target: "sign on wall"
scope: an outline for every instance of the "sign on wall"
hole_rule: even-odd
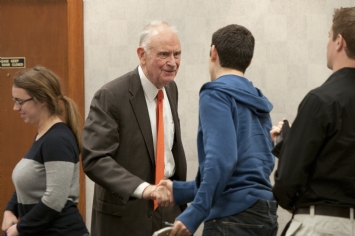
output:
[[[25,68],[26,64],[25,61],[25,57],[0,57],[0,68],[4,68],[8,69],[13,68]]]

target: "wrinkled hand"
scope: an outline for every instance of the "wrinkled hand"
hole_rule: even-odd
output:
[[[270,129],[270,134],[273,142],[275,143],[276,142],[276,138],[281,134],[282,127],[284,123],[283,119],[282,121],[279,121],[277,126],[273,126],[271,130]]]
[[[172,206],[174,205],[174,201],[173,196],[171,192],[166,186],[162,185],[158,184],[160,185],[151,185],[147,186],[143,192],[142,197],[143,199],[150,200],[156,200],[159,206],[165,207]]]
[[[176,203],[174,203],[172,188],[172,181],[170,180],[161,180],[157,187],[156,191],[153,192],[151,196],[152,196],[152,198],[158,202],[159,206],[168,207],[168,206],[172,206]]]
[[[181,221],[176,220],[174,223],[174,225],[172,230],[170,234],[168,235],[171,236],[189,236],[193,235],[191,233]]]
[[[173,206],[175,204],[173,196],[173,182],[171,180],[167,179],[168,180],[161,180],[157,187],[159,187],[163,186],[164,187],[170,192],[165,194],[170,195],[169,203],[166,201],[164,205],[161,206]],[[157,199],[158,204],[162,199],[160,198],[162,197],[161,194],[163,193],[156,192],[158,193],[153,193],[152,197],[153,196],[156,200]]]
[[[13,225],[6,231],[7,235],[8,236],[18,236],[20,235],[18,231],[17,230],[17,224]]]
[[[18,220],[16,216],[10,211],[6,210],[4,213],[2,225],[2,231],[6,231],[13,225],[18,223]]]
[[[168,180],[161,180],[158,186],[163,186],[167,187],[170,192],[173,193],[173,182],[171,180],[167,179]]]
[[[159,184],[156,189],[151,195],[152,198],[157,201],[158,205],[163,207],[167,207],[175,205],[172,192],[165,186]]]
[[[151,196],[152,193],[156,190],[157,186],[155,185],[151,185],[147,186],[144,190],[142,194],[142,198],[146,200],[154,200]]]

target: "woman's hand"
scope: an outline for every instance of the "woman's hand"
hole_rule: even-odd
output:
[[[4,213],[2,225],[2,231],[7,231],[12,225],[13,227],[13,225],[18,223],[18,219],[17,218],[13,213],[13,212],[6,210]]]
[[[13,225],[6,231],[7,235],[8,236],[18,236],[20,235],[17,229],[17,224],[16,224],[14,225]]]

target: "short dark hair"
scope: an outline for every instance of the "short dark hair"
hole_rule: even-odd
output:
[[[216,31],[212,36],[212,45],[215,45],[220,61],[220,65],[223,67],[235,69],[240,71],[244,73],[246,69],[249,65],[253,56],[255,40],[252,34],[249,30],[242,26],[236,24],[232,24],[224,27]]]
[[[343,37],[345,41],[347,46],[346,45],[345,51],[348,57],[354,59],[355,59],[355,7],[351,7],[347,8],[334,9],[333,22],[333,27],[332,25],[333,33],[333,42],[339,34]]]

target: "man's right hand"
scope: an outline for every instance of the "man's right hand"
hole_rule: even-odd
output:
[[[13,225],[18,223],[18,219],[17,218],[13,213],[13,212],[6,210],[4,213],[2,225],[2,231],[6,231]]]
[[[147,186],[144,190],[142,194],[142,199],[149,200],[153,200],[151,196],[151,194],[155,191],[157,186],[155,185],[151,185]]]
[[[156,200],[160,206],[166,207],[175,205],[173,194],[173,189],[172,187],[173,183],[171,180],[167,179],[168,180],[161,180],[159,184],[157,186],[158,190],[152,193],[152,197]],[[170,199],[168,199],[164,197],[168,197]]]
[[[167,207],[175,205],[172,192],[170,189],[163,185],[159,184],[156,189],[151,195],[152,198],[157,201],[158,205],[163,207]]]
[[[171,180],[167,179],[165,180],[161,180],[158,186],[163,186],[167,187],[170,192],[173,193],[173,182]]]
[[[158,202],[159,206],[167,207],[169,206],[173,206],[174,204],[173,196],[171,191],[166,186],[162,185],[158,184],[160,185],[150,185],[145,188],[142,195],[142,198],[146,200],[155,200]]]

